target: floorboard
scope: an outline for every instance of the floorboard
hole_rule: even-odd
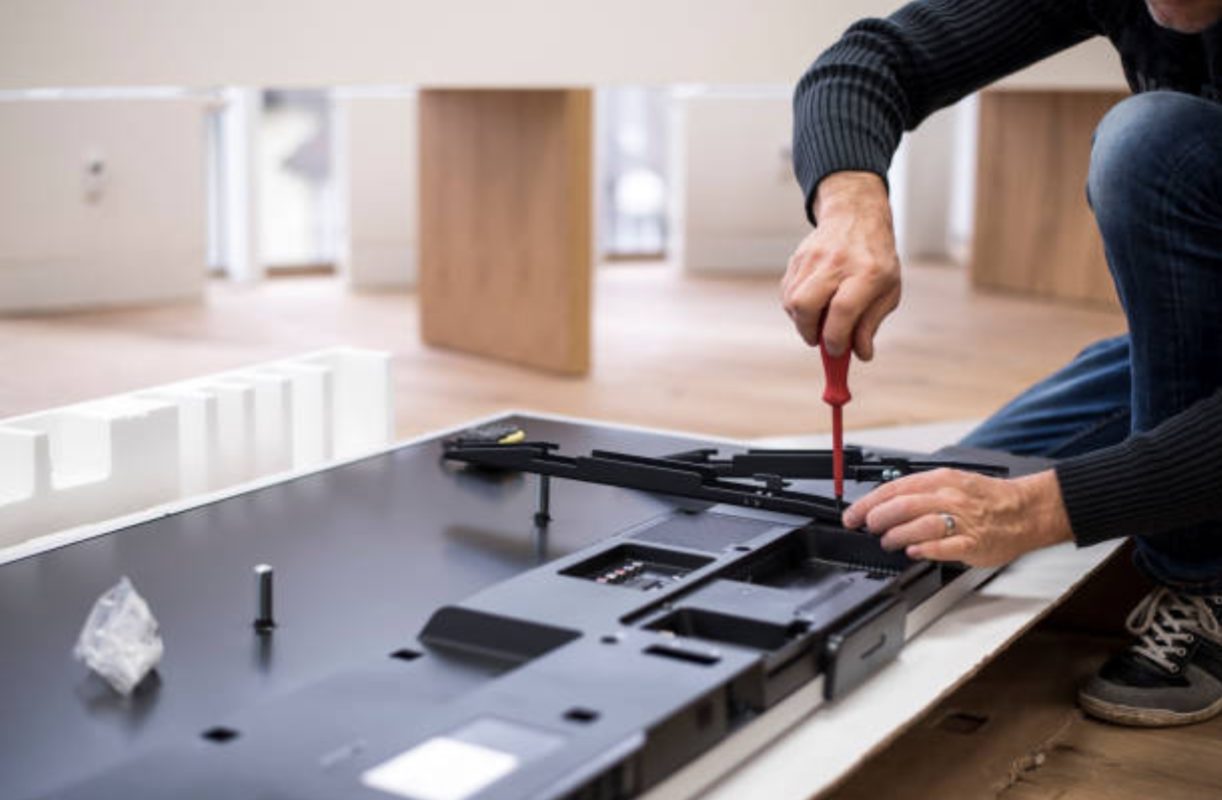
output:
[[[1084,716],[1074,704],[1077,689],[1107,657],[1129,641],[1123,625],[1127,612],[1150,587],[1125,554],[1113,559],[1054,612],[886,748],[863,763],[846,781],[825,795],[825,800],[923,800],[930,797],[1003,800],[1147,800],[1192,800],[1222,797],[1222,717],[1194,726],[1154,730],[1136,730],[1099,722]]]
[[[339,344],[387,349],[393,353],[399,436],[408,436],[512,406],[738,437],[824,432],[828,427],[819,358],[795,336],[779,305],[775,279],[692,279],[666,265],[647,263],[601,267],[595,283],[595,332],[592,371],[587,378],[558,377],[421,344],[417,297],[409,292],[350,294],[336,278],[302,277],[272,279],[253,286],[213,282],[203,303],[0,319],[0,418]],[[1067,361],[1082,345],[1124,329],[1118,313],[973,292],[962,269],[915,264],[907,269],[904,306],[883,329],[875,362],[854,364],[850,380],[855,399],[844,412],[848,429],[984,416],[1026,385]]]

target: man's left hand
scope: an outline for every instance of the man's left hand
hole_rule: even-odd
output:
[[[880,486],[845,510],[842,523],[851,530],[865,526],[868,531],[880,536],[884,550],[904,549],[910,558],[962,562],[975,566],[994,566],[1008,563],[1026,552],[1072,539],[1072,533],[1055,474],[1052,470],[1013,479],[1000,479],[946,468],[910,475]]]

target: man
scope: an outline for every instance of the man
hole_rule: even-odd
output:
[[[905,548],[911,557],[1001,565],[1029,550],[1072,539],[1082,546],[1122,535],[1134,535],[1137,564],[1158,586],[1128,617],[1135,644],[1107,662],[1078,695],[1085,711],[1106,720],[1138,726],[1198,722],[1222,712],[1222,103],[1222,0],[916,0],[887,19],[859,21],[806,72],[796,89],[794,161],[814,229],[793,255],[782,283],[784,306],[803,338],[813,346],[825,311],[824,345],[835,355],[851,348],[864,361],[873,357],[875,332],[900,301],[900,274],[883,176],[903,130],[913,128],[928,114],[1013,71],[1096,35],[1107,35],[1119,51],[1134,96],[1115,106],[1096,130],[1087,189],[1129,328],[1128,335],[1094,344],[1059,372],[1018,397],[965,439],[971,445],[1057,458],[1056,469],[1008,481],[944,470],[912,476],[882,486],[846,510],[843,524],[878,534],[885,549]]]

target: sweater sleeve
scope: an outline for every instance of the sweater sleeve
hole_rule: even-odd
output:
[[[1001,77],[1101,32],[1089,9],[1089,0],[916,0],[885,19],[866,19],[853,24],[838,42],[819,57],[800,79],[794,94],[794,170],[804,193],[807,215],[819,181],[833,172],[850,170],[874,172],[884,178],[903,131],[911,129],[932,112]]]
[[[1081,547],[1130,534],[1158,534],[1203,522],[1222,520],[1222,389],[1148,432],[1135,435],[1120,444],[1058,462],[1055,469],[1075,539]]]

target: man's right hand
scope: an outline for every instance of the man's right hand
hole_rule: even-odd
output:
[[[885,185],[879,175],[863,172],[843,172],[830,175],[820,182],[811,208],[818,225],[801,243],[791,257],[782,284],[782,303],[802,338],[811,346],[819,344],[819,319],[827,307],[827,316],[823,331],[824,347],[835,357],[851,347],[864,362],[873,359],[873,339],[883,320],[898,306],[901,294],[900,266],[895,244],[891,212]]]

